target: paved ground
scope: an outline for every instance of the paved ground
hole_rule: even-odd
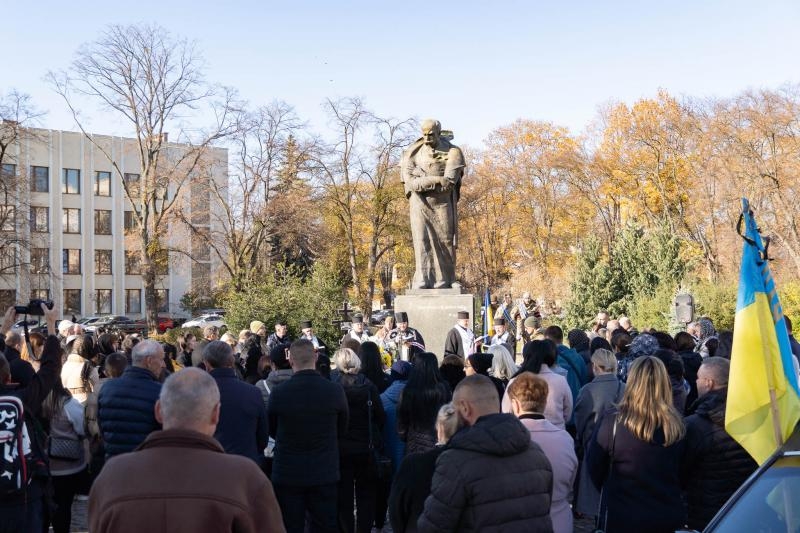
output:
[[[73,505],[72,526],[71,530],[74,532],[88,532],[87,515],[87,500],[76,500]],[[583,520],[575,520],[574,529],[574,533],[591,533],[594,529],[594,520],[581,519]],[[391,533],[391,529],[388,525],[383,529],[383,533]]]

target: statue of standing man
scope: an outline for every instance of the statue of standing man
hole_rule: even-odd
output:
[[[415,258],[415,272],[412,284],[413,289],[437,289],[458,286],[455,282],[455,264],[457,241],[457,206],[465,163],[462,151],[441,136],[441,125],[437,120],[427,119],[422,124],[422,137],[413,143],[403,154],[401,166],[401,178],[409,204],[411,229]]]

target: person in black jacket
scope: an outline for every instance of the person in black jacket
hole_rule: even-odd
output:
[[[596,487],[603,490],[599,517],[600,527],[606,531],[618,533],[671,533],[685,525],[685,511],[681,496],[680,474],[685,447],[685,429],[682,418],[673,405],[671,387],[665,366],[661,360],[652,356],[641,356],[632,360],[624,393],[618,407],[606,412],[597,425],[590,443],[585,464]],[[648,335],[640,334],[637,339]]]
[[[340,478],[338,438],[347,431],[349,414],[346,396],[341,386],[325,379],[315,370],[316,356],[313,342],[301,338],[292,344],[289,350],[289,360],[294,372],[293,377],[271,392],[268,413],[270,436],[276,440],[272,473],[272,480],[288,533],[302,533],[305,528],[306,513],[308,513],[313,531],[337,531],[337,485]]]
[[[432,449],[436,443],[435,424],[436,416],[440,407],[451,400],[451,389],[440,373],[437,366],[438,361],[434,354],[425,352],[417,355],[413,364],[408,383],[402,393],[397,410],[398,430],[400,437],[406,444],[406,454],[426,451]]]
[[[699,398],[689,409],[693,413],[685,419],[686,429],[686,457],[683,467],[688,509],[688,526],[692,529],[702,530],[741,484],[751,475],[758,465],[753,459],[725,430],[724,426],[730,361],[720,357],[709,357],[704,360],[697,373],[697,386]]]
[[[431,491],[431,485],[436,462],[441,453],[445,451],[447,443],[461,426],[455,409],[452,403],[447,403],[440,408],[437,418],[436,426],[437,430],[437,443],[435,448],[426,452],[411,454],[403,460],[393,480],[389,497],[389,514],[393,533],[412,533],[417,531],[417,521],[423,510],[425,501]]]
[[[43,402],[60,378],[62,349],[58,338],[52,333],[46,339],[39,369],[32,377],[27,386],[21,387],[11,384],[11,374],[9,365],[4,356],[0,355],[0,396],[13,396],[19,399],[23,404],[25,423],[30,440],[31,450],[27,458],[29,474],[32,481],[19,493],[0,495],[0,532],[38,532],[43,530],[44,508],[43,504],[47,478],[48,475],[43,444],[37,437],[34,421],[41,413]],[[4,350],[3,334],[9,330],[15,318],[14,307],[6,311],[0,331],[0,350]],[[47,331],[56,332],[56,309],[48,309],[42,304],[44,315],[47,325]]]
[[[20,353],[23,344],[23,340],[20,334],[9,331],[5,337],[5,349],[3,353],[10,366],[11,377],[11,381],[18,384],[22,387],[26,387],[32,379],[35,373],[34,369],[30,362],[23,360]]]
[[[223,447],[226,453],[242,455],[251,459],[263,469],[265,461],[263,453],[268,441],[267,414],[261,393],[256,387],[239,379],[234,369],[235,360],[231,346],[224,341],[210,341],[203,352],[203,361],[219,388],[221,401],[220,415],[214,436]]]
[[[552,524],[549,514],[552,494],[553,476],[550,463],[539,446],[531,441],[530,434],[518,419],[511,414],[499,413],[499,400],[495,386],[486,376],[474,375],[465,378],[456,388],[453,402],[459,417],[467,427],[456,433],[449,441],[448,448],[437,459],[431,487],[431,495],[426,499],[423,512],[417,523],[419,532],[523,531],[528,532],[552,532]]]
[[[689,385],[690,389],[686,399],[686,405],[687,411],[698,397],[697,384],[697,373],[703,361],[701,355],[694,351],[695,345],[695,340],[688,332],[678,332],[674,338],[676,346],[677,355],[681,358],[684,368],[684,378]]]
[[[120,378],[108,381],[101,389],[98,398],[98,422],[105,445],[106,459],[121,453],[131,452],[145,440],[148,434],[162,427],[155,418],[154,408],[161,389],[161,384],[157,378],[165,367],[162,347],[160,343],[150,340],[144,340],[135,345],[131,352],[132,366],[127,367]]]
[[[336,351],[335,358],[338,371],[331,379],[343,387],[348,402],[349,420],[347,431],[339,435],[340,479],[338,490],[338,513],[339,531],[346,532],[370,533],[375,518],[377,482],[376,472],[371,467],[369,442],[378,450],[382,450],[382,433],[385,422],[385,413],[377,387],[363,374],[359,373],[361,363],[357,355],[347,347]],[[353,518],[354,488],[357,517],[355,523]]]

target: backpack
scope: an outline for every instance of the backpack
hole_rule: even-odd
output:
[[[27,457],[31,451],[31,442],[25,422],[23,405],[20,399],[12,396],[0,396],[0,445],[3,449],[0,453],[0,497],[24,492],[31,479]]]

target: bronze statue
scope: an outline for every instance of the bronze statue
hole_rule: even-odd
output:
[[[458,286],[455,282],[455,262],[457,243],[457,206],[465,163],[462,151],[442,135],[440,122],[428,118],[422,124],[422,137],[413,143],[403,154],[401,166],[401,179],[409,202],[411,229],[415,258],[415,272],[412,284],[413,289],[437,289]]]

